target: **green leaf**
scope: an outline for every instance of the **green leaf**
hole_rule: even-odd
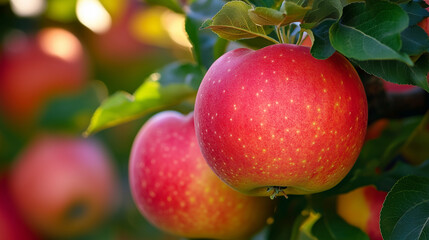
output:
[[[260,37],[267,39],[274,43],[278,43],[274,38],[268,37],[266,32],[264,28],[253,23],[249,16],[248,12],[252,7],[243,2],[239,1],[233,1],[225,4],[222,8],[213,18],[208,20],[203,23],[202,28],[209,28],[221,37],[230,40],[235,40],[251,38]]]
[[[421,56],[414,64],[412,67],[402,62],[393,60],[377,61],[352,61],[365,71],[371,74],[381,78],[387,81],[399,84],[409,84],[416,85],[424,89],[429,92],[429,88],[427,80],[427,75],[429,71],[429,54],[427,53]]]
[[[182,64],[174,63],[167,66],[161,71],[153,74],[137,89],[133,95],[126,92],[117,92],[104,101],[101,105],[95,112],[91,120],[90,124],[85,133],[87,135],[103,129],[121,124],[144,116],[148,114],[170,108],[195,97],[198,87],[203,77],[203,73],[199,67],[189,64]]]
[[[171,84],[184,84],[191,87],[195,90],[198,90],[200,84],[204,75],[203,71],[199,67],[189,63],[179,63],[175,62],[177,63],[172,63],[164,67],[159,73],[159,79],[155,81],[157,81],[163,86],[167,86]],[[149,80],[155,80],[150,78],[149,78]],[[135,92],[138,93],[139,89]],[[157,77],[157,74],[154,75]]]
[[[203,1],[196,1],[191,4],[187,13],[185,24],[185,28],[188,34],[190,41],[193,46],[192,50],[195,59],[199,65],[207,69],[209,68],[216,58],[216,54],[219,54],[220,49],[218,48],[215,49],[215,45],[218,41],[219,37],[210,30],[200,30],[200,27],[205,20],[212,17],[222,8],[223,4],[222,2],[215,0],[207,0]]]
[[[429,146],[429,110],[425,115],[423,119],[418,126],[413,132],[411,136],[404,145],[401,150],[402,154],[407,161],[412,163],[418,165],[429,159],[429,148],[426,146]]]
[[[424,52],[429,50],[429,39],[427,33],[420,27],[416,25],[413,25],[404,30],[401,34],[402,46],[401,51],[413,56],[416,56],[421,54]]]
[[[267,46],[273,45],[274,44],[273,42],[261,37],[257,37],[257,38],[244,39],[238,40],[239,43],[251,49],[257,50]],[[276,36],[272,36],[273,38]]]
[[[271,8],[259,7],[254,8],[249,10],[249,16],[253,22],[259,25],[271,25],[282,26],[287,25],[293,22],[301,21],[306,13],[310,10],[310,7],[303,7],[293,2],[284,2],[280,11]]]
[[[280,25],[285,17],[286,17],[286,14],[279,11],[271,8],[261,7],[257,7],[253,9],[250,9],[248,13],[250,18],[255,24],[262,25]]]
[[[388,194],[384,202],[380,217],[380,224],[382,235],[385,240],[425,240],[429,239],[429,178],[425,177],[408,176],[401,179],[396,183]]]
[[[163,6],[168,8],[173,11],[177,13],[184,13],[184,12],[180,4],[179,0],[145,0],[148,4],[155,5]]]
[[[221,38],[217,38],[217,40],[213,47],[214,59],[215,60],[220,57],[226,52],[229,42],[228,40]]]
[[[429,11],[428,11],[424,8],[421,7],[419,3],[413,1],[409,1],[411,2],[405,3],[400,5],[404,11],[408,14],[409,20],[409,24],[410,26],[415,25],[421,21],[424,20],[422,19],[429,16]]]
[[[316,26],[322,21],[327,18],[337,19],[341,17],[343,13],[343,6],[340,0],[314,0],[311,10],[307,12],[302,21],[301,28],[306,29],[311,29]]]
[[[350,225],[332,211],[333,212],[326,212],[314,225],[311,233],[319,239],[328,240],[341,240],[345,239],[350,240],[369,240],[369,237],[361,230],[355,227]]]
[[[321,216],[314,224],[312,228],[312,235],[321,240],[369,240],[368,236],[358,228],[350,225],[346,222],[339,216],[336,213],[336,199],[331,197],[332,198],[323,198],[313,197],[312,199],[315,206],[316,210],[320,211]]]
[[[335,20],[329,19],[327,19],[319,24],[316,28],[314,28],[311,30],[313,34],[314,38],[314,42],[312,46],[311,51],[312,56],[318,59],[326,59],[330,57],[335,51],[335,50],[332,46],[329,39],[329,31],[328,31],[331,26],[331,25],[335,23]]]
[[[404,53],[400,52],[402,42],[400,33],[408,27],[408,16],[398,5],[383,1],[369,1],[366,3],[352,3],[344,8],[343,16],[340,21],[332,25],[329,32],[332,46],[337,50],[347,57],[362,61],[369,60],[399,60],[411,66],[414,65],[409,56]]]
[[[101,99],[107,95],[107,92],[103,91],[105,87],[101,82],[92,82],[87,88],[82,91],[72,95],[63,96],[56,98],[49,102],[48,106],[45,107],[39,120],[39,125],[46,129],[77,132],[83,131],[90,121],[92,113],[94,112],[101,102]]]
[[[293,2],[285,1],[282,5],[281,9],[285,14],[285,18],[282,20],[281,25],[287,25],[293,22],[302,21],[304,17],[311,9],[310,7],[304,7]]]
[[[296,195],[298,196],[289,196],[289,199],[281,198],[278,201],[278,205],[274,218],[275,219],[274,223],[269,226],[268,240],[278,240],[291,239],[294,229],[295,222],[302,222],[302,212],[305,208],[307,203],[305,198],[302,196]]]

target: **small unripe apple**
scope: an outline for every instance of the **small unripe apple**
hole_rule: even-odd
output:
[[[71,33],[63,29],[55,28],[47,28],[40,31],[34,36],[29,36],[22,33],[12,34],[4,47],[0,62],[0,109],[6,119],[15,124],[25,125],[32,122],[47,101],[51,98],[56,96],[75,92],[83,88],[87,80],[88,73],[83,48],[79,40]]]
[[[115,200],[114,196],[116,183],[110,158],[100,144],[94,140],[90,140],[66,136],[44,135],[38,137],[31,142],[17,158],[11,171],[11,186],[12,196],[19,210],[30,225],[37,229],[45,235],[57,237],[67,237],[82,234],[94,228],[110,212]]]
[[[15,204],[11,197],[10,189],[9,184],[10,180],[7,172],[0,174],[0,239],[21,240],[34,240],[39,239],[35,233],[25,222],[22,217],[18,212],[16,208]]]
[[[204,78],[199,89],[195,106],[195,116],[196,132],[203,155],[210,166],[223,181],[239,191],[247,194],[261,196],[274,196],[278,194],[309,194],[324,191],[331,188],[340,182],[353,166],[359,154],[365,138],[367,122],[367,101],[363,86],[355,69],[344,57],[337,53],[325,60],[318,60],[312,57],[308,47],[285,44],[277,44],[255,51],[247,49],[239,49],[226,53],[211,66]]]
[[[134,200],[138,208],[145,218],[162,230],[177,235],[190,238],[228,239],[240,239],[248,237],[260,230],[266,224],[267,220],[274,212],[274,202],[266,198],[252,197],[246,196],[230,188],[217,177],[207,165],[200,151],[195,133],[193,113],[185,117],[179,113],[168,111],[159,114],[150,119],[139,132],[134,142],[130,158],[129,172],[131,189]]]
[[[380,214],[383,203],[387,195],[387,192],[379,191],[373,186],[365,186],[367,187],[362,187],[345,194],[339,195],[337,199],[337,212],[344,220],[350,224],[359,228],[366,233],[367,233],[371,240],[383,240],[381,233],[379,224],[380,218]]]

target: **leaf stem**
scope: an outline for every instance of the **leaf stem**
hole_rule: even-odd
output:
[[[280,26],[275,26],[277,36],[280,42],[281,43],[285,43],[285,41],[283,37],[283,34],[281,32]]]
[[[290,42],[291,44],[290,38],[291,28],[291,24],[288,25],[287,36],[286,36],[289,44]]]
[[[285,42],[288,42],[288,39],[286,35],[286,30],[285,26],[282,26],[281,29],[282,36]]]
[[[303,40],[303,34],[304,36],[303,32],[304,33],[301,28],[299,35],[299,37],[296,43],[297,45],[301,45]]]
[[[252,5],[249,0],[243,0],[243,1],[252,6]]]

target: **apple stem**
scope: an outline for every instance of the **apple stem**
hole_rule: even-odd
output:
[[[287,200],[288,198],[288,197],[285,192],[285,189],[287,189],[287,187],[276,186],[272,186],[267,188],[267,192],[272,192],[270,191],[274,192],[270,195],[270,198],[271,200],[275,199],[278,195],[283,194]]]

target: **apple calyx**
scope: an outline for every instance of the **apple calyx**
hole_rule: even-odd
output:
[[[274,192],[270,195],[270,199],[273,200],[278,196],[280,195],[284,195],[287,200],[288,198],[288,197],[286,193],[285,194],[285,189],[286,191],[287,187],[277,186],[272,186],[267,188],[267,192],[272,192],[270,191]]]
[[[66,209],[64,217],[64,220],[70,223],[72,222],[76,222],[81,221],[81,220],[86,218],[89,212],[89,207],[86,203],[86,202],[82,200],[79,200],[74,202]]]

